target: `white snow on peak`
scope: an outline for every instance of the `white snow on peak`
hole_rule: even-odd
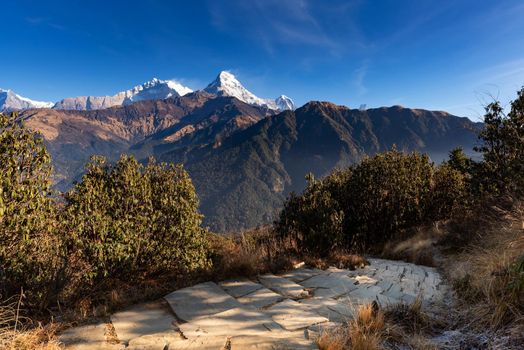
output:
[[[248,104],[264,107],[273,110],[279,110],[294,109],[294,105],[291,99],[284,96],[279,97],[276,100],[259,98],[244,87],[231,72],[223,71],[219,73],[216,79],[207,86],[204,91],[220,96],[229,96],[234,97]],[[281,98],[285,97],[285,100]]]
[[[51,108],[54,104],[51,102],[36,101],[19,95],[8,89],[9,90],[0,89],[0,111],[5,112],[15,111],[36,108]]]
[[[166,99],[166,98],[182,96],[192,92],[191,88],[186,87],[174,80],[161,80],[156,77],[149,81],[125,91],[120,92],[112,96],[84,96],[67,98],[56,103],[53,108],[57,109],[78,110],[92,110],[108,108],[114,106],[127,105],[137,101],[150,100]]]
[[[284,95],[280,95],[275,101],[275,102],[277,106],[280,110],[293,110],[295,109],[295,105],[293,100],[290,98]]]

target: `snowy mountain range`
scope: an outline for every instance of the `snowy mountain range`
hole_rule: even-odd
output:
[[[34,101],[30,99],[21,96],[17,94],[10,90],[6,90],[0,89],[0,112],[6,112],[20,110],[39,108],[51,108],[54,104],[51,102]]]
[[[154,77],[152,80],[128,90],[120,92],[112,96],[82,96],[66,98],[56,103],[34,101],[16,94],[9,90],[0,90],[0,111],[12,111],[39,108],[50,108],[64,110],[97,110],[117,106],[124,106],[138,101],[163,99],[182,96],[194,91],[174,80],[160,80]],[[275,99],[267,99],[259,98],[244,87],[231,72],[223,71],[203,91],[220,96],[229,96],[234,97],[248,104],[265,108],[273,111],[294,110],[295,106],[291,98],[283,95]]]
[[[152,80],[128,90],[120,92],[112,96],[85,96],[66,98],[56,103],[53,107],[54,109],[75,110],[92,110],[103,109],[115,106],[129,105],[134,102],[145,100],[149,100],[164,99],[172,97],[179,97],[192,92],[192,90],[173,80],[160,80],[154,77]]]

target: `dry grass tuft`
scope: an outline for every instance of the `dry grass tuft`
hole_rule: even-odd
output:
[[[395,305],[384,310],[379,309],[376,303],[362,305],[357,309],[355,318],[349,321],[346,325],[324,331],[320,335],[316,341],[321,350],[341,350],[345,349],[372,350],[395,348],[401,348],[427,350],[438,349],[428,338],[430,329],[440,322],[429,317],[423,312],[421,299],[417,299],[412,305],[403,304]]]
[[[321,350],[341,350],[345,349],[366,350],[375,350],[382,349],[385,341],[388,339],[391,329],[386,325],[384,313],[374,304],[360,305],[354,319],[349,321],[347,326],[343,326],[323,332],[317,340],[317,344]]]
[[[248,277],[267,272],[279,272],[291,269],[298,261],[295,255],[296,247],[290,239],[282,240],[276,237],[271,227],[263,227],[240,234],[225,235],[209,234],[209,240],[211,247],[211,258],[213,267],[210,272],[211,279],[223,279],[240,276]]]
[[[21,298],[16,301],[8,300],[0,305],[0,349],[11,350],[56,350],[61,349],[56,338],[56,332],[59,326],[54,323],[50,323],[44,326],[39,323],[36,327],[31,325],[31,321],[20,315]]]
[[[504,326],[524,324],[524,205],[518,205],[510,211],[503,211],[499,210],[498,215],[504,218],[498,225],[489,227],[479,232],[479,238],[473,242],[465,252],[457,255],[448,269],[456,291],[462,298],[471,316],[472,326],[483,327],[489,326],[496,329]]]
[[[418,297],[412,304],[400,303],[392,306],[385,310],[385,316],[388,322],[396,325],[402,328],[403,331],[408,334],[415,334],[425,332],[430,328],[430,320],[426,314],[422,310],[422,298]]]
[[[329,256],[324,258],[316,256],[307,256],[303,257],[305,264],[312,267],[325,270],[331,266],[335,266],[339,268],[343,268],[351,270],[354,270],[358,268],[362,268],[370,264],[368,260],[364,256],[356,254],[353,254],[341,251],[334,251]]]
[[[328,261],[333,265],[339,268],[344,268],[352,270],[359,268],[363,268],[368,265],[370,265],[369,261],[364,257],[360,255],[341,252],[335,252],[330,255]]]

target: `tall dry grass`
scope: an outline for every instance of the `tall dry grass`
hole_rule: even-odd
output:
[[[447,267],[457,293],[461,297],[471,316],[471,325],[477,327],[484,327],[489,326],[496,329],[507,325],[524,325],[524,204],[517,203],[510,209],[503,209],[495,207],[500,218],[496,225],[491,225],[479,230],[477,239],[472,242],[464,252],[454,256],[454,261]]]
[[[56,350],[61,349],[56,338],[57,325],[53,323],[46,324],[45,326],[39,323],[35,325],[29,319],[24,317],[21,310],[22,302],[22,297],[17,300],[11,299],[0,304],[0,349],[11,350]]]
[[[399,304],[390,306],[384,309],[379,309],[376,303],[358,306],[355,317],[342,326],[326,330],[320,334],[317,340],[317,344],[321,350],[343,350],[347,349],[366,350],[376,350],[398,348],[402,348],[422,350],[437,350],[436,346],[431,343],[430,338],[432,329],[438,321],[424,313],[420,297],[412,304]]]

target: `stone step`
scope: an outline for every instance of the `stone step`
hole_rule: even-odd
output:
[[[307,297],[309,295],[307,291],[300,285],[296,283],[289,279],[271,274],[267,274],[258,277],[259,281],[267,288],[285,297],[296,299]]]
[[[276,293],[266,288],[256,290],[255,292],[246,295],[237,299],[241,304],[258,309],[267,307],[272,305],[284,299],[282,295]]]
[[[127,310],[115,313],[110,318],[118,339],[122,343],[126,344],[132,339],[145,335],[171,331],[175,336],[176,325],[176,319],[165,300],[140,305]]]
[[[328,322],[328,318],[322,316],[294,300],[287,299],[264,310],[265,313],[271,316],[273,320],[279,324],[283,328],[289,331],[294,331],[302,329],[305,329],[310,326],[321,323]]]
[[[357,288],[355,284],[356,280],[346,276],[334,275],[329,274],[325,273],[326,274],[320,274],[302,282],[301,281],[301,285],[306,288],[314,288],[313,294],[315,298],[335,298],[348,293]]]
[[[223,290],[216,284],[212,282],[206,282],[190,287],[181,289],[169,294],[164,297],[178,318],[184,321],[189,322],[196,318],[215,314],[242,306],[238,301]]]
[[[248,279],[233,279],[225,281],[219,283],[220,287],[229,294],[234,297],[237,298],[244,296],[262,288],[263,286],[252,281]]]
[[[68,329],[59,335],[59,340],[68,350],[119,350],[125,347],[121,344],[113,344],[109,342],[107,336],[108,325],[105,322],[93,325],[87,325]]]
[[[193,319],[189,322],[179,324],[180,330],[186,338],[191,339],[198,337],[234,336],[243,335],[258,335],[262,336],[267,335],[272,332],[280,332],[284,330],[268,315],[257,310],[247,307],[235,308],[212,315],[208,315]]]

